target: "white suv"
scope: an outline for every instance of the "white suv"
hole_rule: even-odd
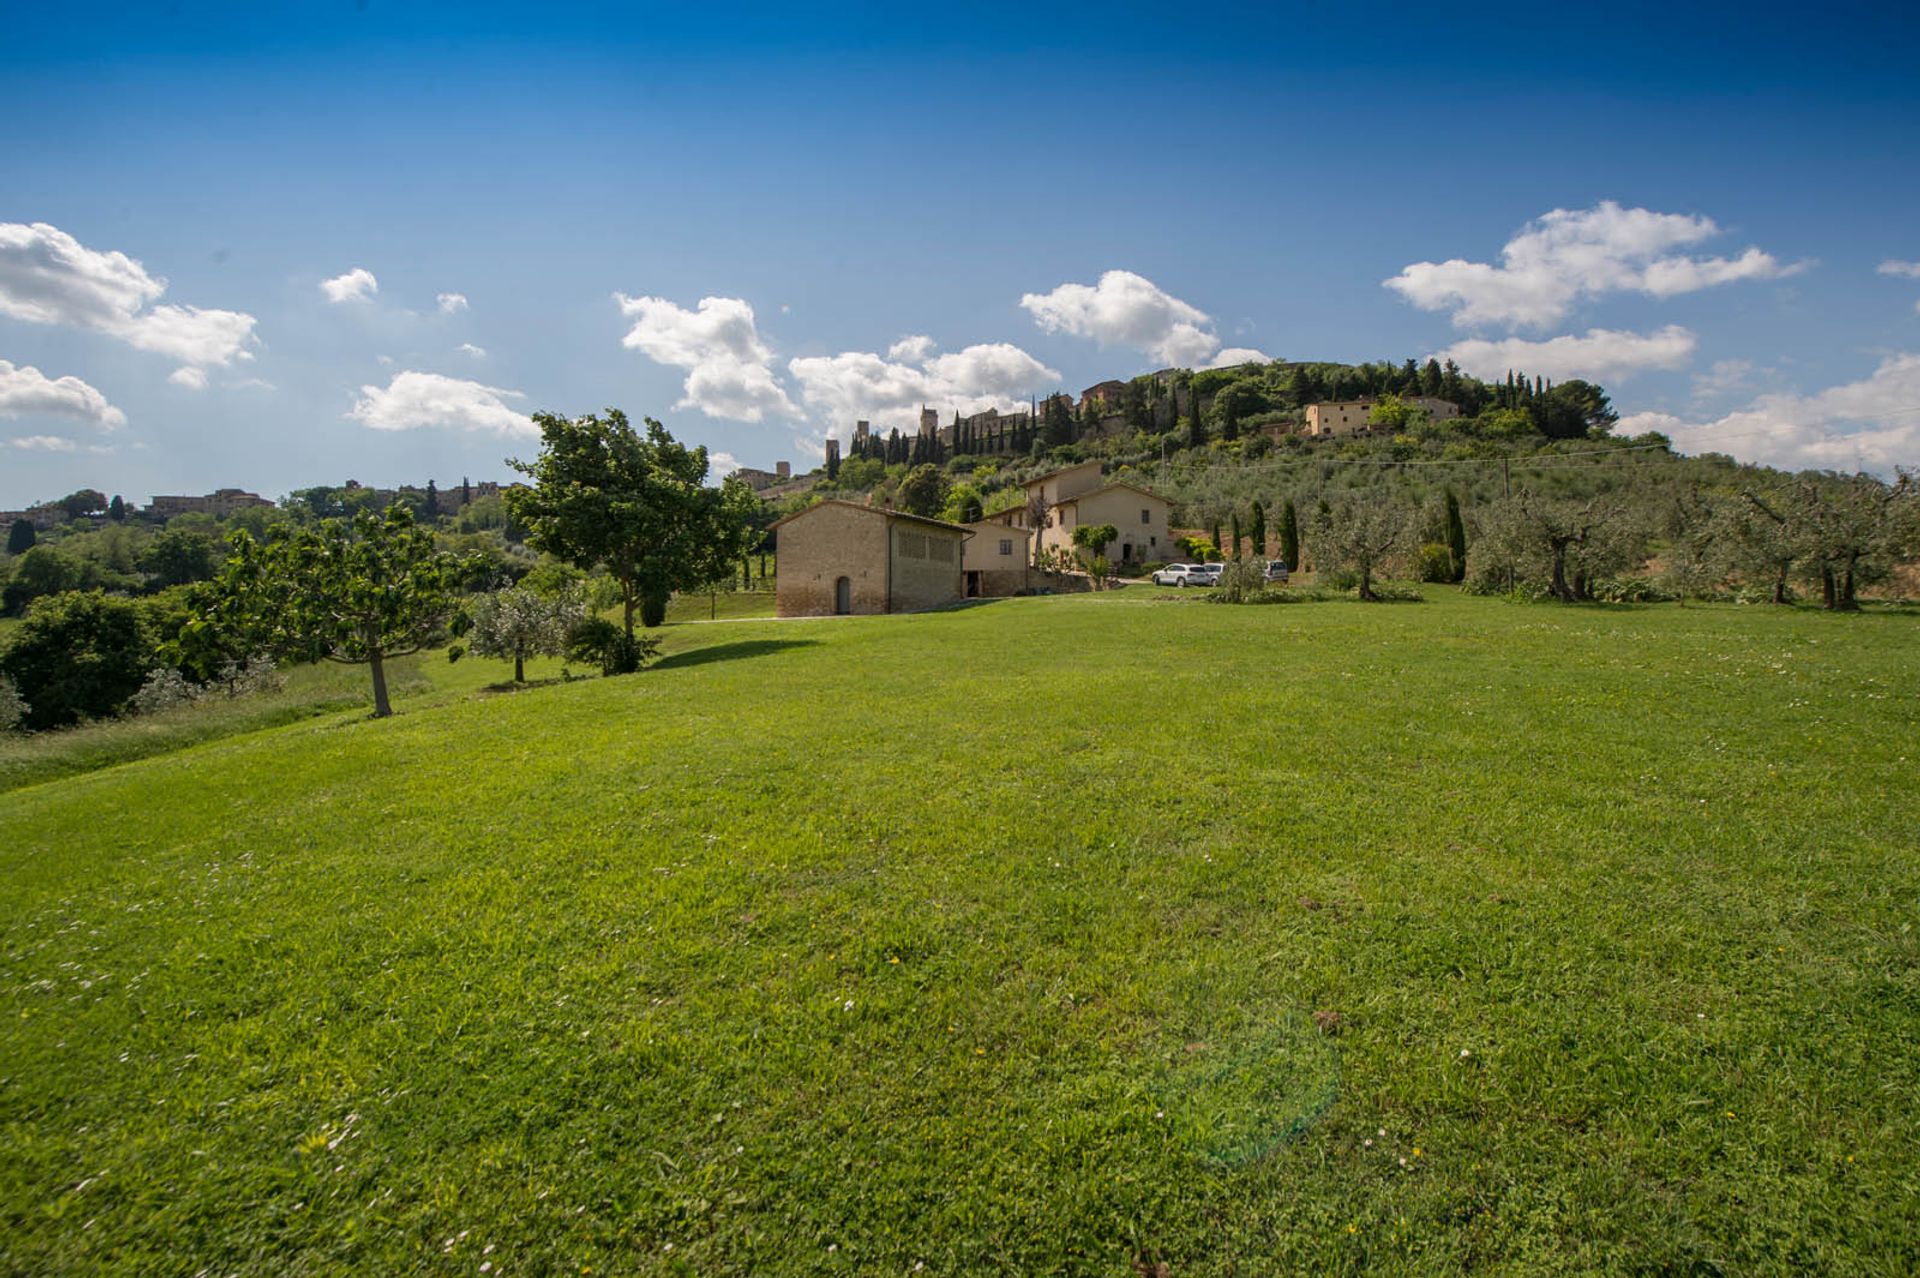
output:
[[[1155,585],[1184,587],[1189,586],[1208,586],[1214,584],[1208,575],[1205,566],[1179,563],[1175,563],[1151,574],[1151,580]]]

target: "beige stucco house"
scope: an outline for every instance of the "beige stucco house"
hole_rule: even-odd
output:
[[[776,608],[780,617],[908,612],[949,605],[964,599],[963,544],[971,534],[967,527],[884,508],[828,499],[771,524],[778,537]]]
[[[1083,524],[1113,524],[1118,536],[1106,549],[1106,557],[1115,564],[1169,559],[1174,553],[1170,523],[1172,503],[1148,489],[1125,480],[1102,484],[1101,463],[1089,461],[1038,476],[1026,483],[1027,505],[994,515],[991,521],[1030,531],[1036,536],[1035,554],[1050,548],[1071,556],[1077,552],[1072,542],[1073,530]]]
[[[970,535],[963,547],[964,592],[967,598],[993,598],[1017,595],[1031,588],[1032,531],[1001,522],[983,521],[965,525]]]

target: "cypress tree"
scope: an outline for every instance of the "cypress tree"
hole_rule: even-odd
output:
[[[19,555],[36,545],[37,533],[33,524],[28,519],[16,519],[11,526],[8,537],[7,552],[11,555]]]
[[[1224,559],[1224,554],[1220,528],[1220,525],[1217,520],[1212,524],[1211,535],[1212,543],[1215,553]]]
[[[126,506],[121,496],[115,495],[110,502],[108,510],[108,518],[114,522],[124,522],[126,518]]]
[[[1467,548],[1466,537],[1458,499],[1450,488],[1445,491],[1445,536],[1452,560],[1452,579],[1456,584],[1464,580]]]
[[[1263,505],[1257,500],[1252,504],[1249,535],[1252,545],[1252,552],[1255,559],[1264,559],[1266,554],[1266,519]]]
[[[1241,545],[1242,539],[1239,515],[1237,510],[1231,514],[1230,523],[1232,538],[1232,551],[1230,557],[1237,561],[1241,556]]]
[[[1297,517],[1293,502],[1289,498],[1283,505],[1280,526],[1280,557],[1290,570],[1299,569],[1299,538]]]

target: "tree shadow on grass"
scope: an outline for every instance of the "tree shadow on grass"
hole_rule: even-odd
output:
[[[764,639],[741,641],[708,646],[673,654],[657,661],[649,668],[655,671],[696,666],[721,661],[761,656],[787,649],[815,646],[816,640]]]
[[[569,682],[576,682],[588,676],[575,675],[568,677],[557,676],[537,679],[531,679],[516,683],[511,679],[482,686],[480,692],[484,695],[512,694]]]

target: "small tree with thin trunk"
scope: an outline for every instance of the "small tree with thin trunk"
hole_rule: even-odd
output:
[[[1358,597],[1364,601],[1375,601],[1379,597],[1372,587],[1375,574],[1383,571],[1406,537],[1408,521],[1405,510],[1391,500],[1355,499],[1324,508],[1316,528],[1316,569],[1348,569],[1358,574]]]
[[[515,683],[525,683],[524,664],[527,657],[564,654],[571,630],[588,616],[580,591],[571,588],[552,596],[517,587],[481,595],[472,606],[472,624],[466,637],[472,651],[479,656],[513,660]]]
[[[1103,553],[1106,546],[1118,537],[1118,530],[1113,524],[1083,525],[1074,528],[1072,535],[1073,544],[1080,549],[1080,558],[1089,575],[1092,586],[1096,590],[1104,588],[1109,564]]]
[[[456,557],[436,550],[432,533],[416,525],[408,508],[396,502],[379,518],[363,509],[349,521],[329,519],[261,544],[243,531],[231,537],[232,551],[200,622],[231,634],[242,651],[266,651],[284,657],[370,666],[375,718],[391,715],[385,668],[387,660],[412,654],[440,640],[456,611],[455,588],[462,567]]]

